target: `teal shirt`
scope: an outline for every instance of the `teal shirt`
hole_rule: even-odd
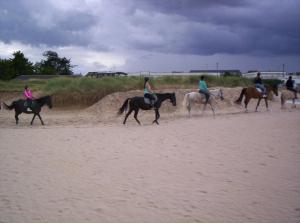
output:
[[[144,90],[144,94],[150,94],[150,93],[147,87],[145,87]]]
[[[199,82],[199,89],[204,90],[208,90],[207,86],[205,81],[201,80]]]

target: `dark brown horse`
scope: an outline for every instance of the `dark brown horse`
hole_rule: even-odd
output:
[[[138,124],[140,124],[140,122],[137,117],[139,109],[145,110],[149,110],[151,109],[151,105],[150,104],[146,104],[144,100],[144,97],[135,97],[131,98],[127,98],[124,102],[121,108],[119,109],[118,114],[120,115],[125,111],[127,110],[128,104],[129,106],[129,110],[126,114],[123,124],[125,124],[127,119],[130,114],[134,111],[134,117]],[[159,111],[159,109],[163,101],[169,99],[173,106],[176,106],[176,98],[175,93],[160,93],[162,94],[156,93],[157,99],[155,103],[154,102],[155,120],[152,122],[158,124],[158,120],[160,116]]]
[[[259,100],[258,101],[255,112],[257,109],[260,103],[261,99],[263,99],[262,93],[258,91],[255,87],[248,87],[242,89],[240,96],[234,103],[241,104],[243,97],[244,96],[245,96],[245,100],[244,100],[246,112],[248,111],[247,108],[247,106],[251,98],[255,98]],[[278,89],[277,85],[265,85],[265,86],[267,90],[267,97],[264,98],[266,105],[267,111],[268,109],[268,101],[267,101],[271,91],[273,91],[276,96],[278,96]]]

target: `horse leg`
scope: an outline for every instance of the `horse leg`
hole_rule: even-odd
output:
[[[135,109],[134,112],[134,117],[136,121],[137,121],[139,125],[141,124],[139,120],[137,118],[138,113],[139,109]]]
[[[32,125],[34,120],[36,116],[36,115],[35,113],[32,119],[30,124]]]
[[[158,109],[155,110],[155,115],[156,119],[151,123],[154,124],[155,123],[159,125],[158,120],[160,116]]]
[[[15,113],[16,126],[17,125],[18,125],[19,118],[18,117],[20,113]]]
[[[127,113],[124,119],[123,124],[125,124],[128,117],[132,112],[133,110],[131,107],[130,109]]]
[[[215,112],[211,102],[208,103],[210,104],[213,114],[214,118],[215,116]]]
[[[283,96],[281,94],[281,109],[284,109],[285,100]]]
[[[191,115],[191,104],[189,103],[187,107],[187,108],[189,115],[189,119]]]
[[[44,123],[39,113],[36,115],[38,116],[40,120],[42,125],[44,125]]]
[[[268,111],[269,111],[267,98],[265,98],[265,102],[267,110]]]
[[[257,104],[255,112],[259,111],[257,110],[261,100],[261,98],[259,98]]]
[[[245,104],[245,112],[249,112],[248,111],[247,107],[250,100],[250,98],[246,97],[245,98],[244,102]]]
[[[296,108],[295,99],[294,97],[292,100],[293,104],[292,102],[292,108]]]
[[[204,112],[206,108],[207,104],[206,102],[203,107],[201,115],[203,115]]]

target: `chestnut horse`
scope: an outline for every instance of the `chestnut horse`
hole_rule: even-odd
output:
[[[258,102],[256,106],[256,110],[254,111],[257,111],[259,105],[261,100],[262,99],[264,98],[267,110],[269,110],[268,107],[268,101],[267,101],[271,91],[273,91],[276,96],[278,96],[278,89],[277,85],[265,85],[265,86],[267,90],[267,96],[265,97],[263,97],[261,92],[256,89],[257,88],[250,86],[252,87],[243,88],[241,92],[240,97],[234,102],[240,105],[243,98],[243,96],[245,96],[245,100],[244,100],[246,112],[248,111],[247,106],[251,98],[255,98],[258,99]]]

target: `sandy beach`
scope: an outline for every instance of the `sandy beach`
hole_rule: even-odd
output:
[[[7,223],[68,223],[99,222],[118,223],[149,222],[174,223],[190,222],[217,223],[254,222],[265,223],[300,222],[300,108],[280,110],[278,99],[270,103],[271,111],[266,112],[263,102],[258,112],[253,112],[256,101],[249,105],[251,112],[245,114],[242,108],[227,101],[226,112],[218,111],[215,119],[208,110],[203,117],[195,111],[190,119],[185,113],[168,112],[174,107],[163,109],[159,125],[151,125],[153,113],[142,112],[139,117],[143,125],[139,126],[131,116],[126,126],[120,124],[125,116],[115,117],[115,108],[103,120],[105,97],[98,105],[82,111],[72,110],[44,110],[42,114],[46,125],[41,127],[38,118],[33,126],[29,126],[30,116],[23,115],[19,126],[15,126],[13,111],[0,110],[0,223]],[[119,107],[120,103],[111,106]]]

